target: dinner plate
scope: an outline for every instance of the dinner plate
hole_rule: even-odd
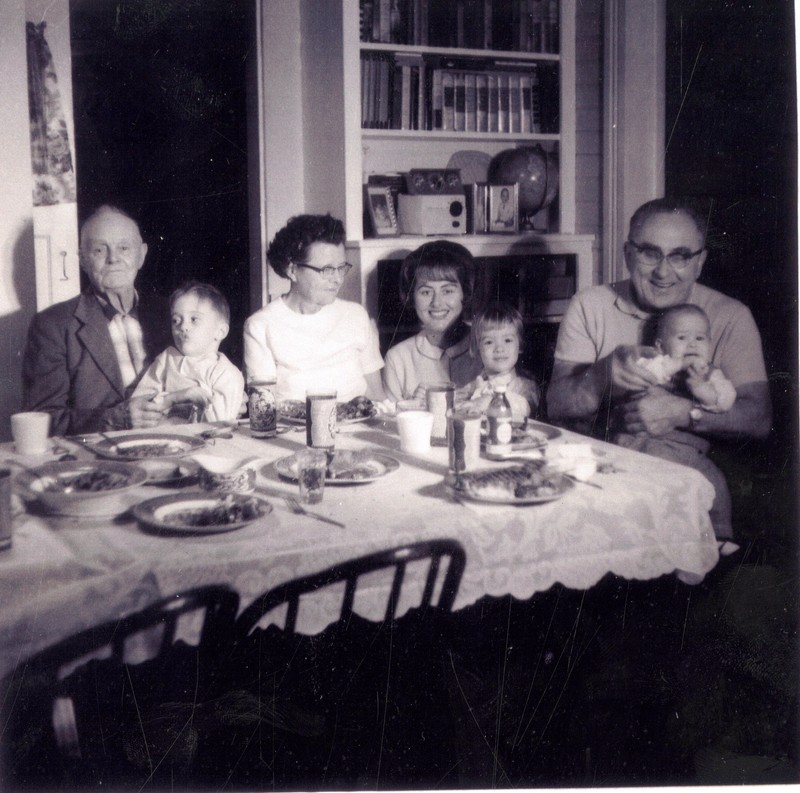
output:
[[[551,502],[559,499],[576,485],[571,479],[556,472],[549,473],[551,479],[556,481],[558,491],[554,493],[516,497],[512,495],[489,495],[483,496],[475,494],[456,488],[453,474],[448,474],[445,483],[448,491],[458,498],[475,502],[502,505],[530,505]]]
[[[241,528],[272,511],[272,504],[257,496],[237,494],[230,494],[217,496],[205,493],[189,493],[160,496],[141,502],[133,508],[134,515],[145,529],[161,533],[198,535],[223,533]],[[213,510],[229,514],[230,520],[214,520]],[[196,520],[202,515],[207,522],[202,525]]]
[[[293,424],[302,425],[306,425],[306,411],[305,402],[298,400],[285,400],[278,405],[278,418],[285,422]],[[338,413],[340,408],[349,403],[337,403],[337,423],[345,425],[354,424],[364,422],[374,418],[377,414],[377,409],[372,404],[372,412],[368,415],[345,419],[339,417]]]
[[[97,442],[87,444],[92,451],[105,458],[118,461],[135,461],[163,457],[179,457],[204,447],[207,443],[201,438],[189,435],[164,433],[132,433],[113,437],[107,436]]]
[[[546,447],[548,442],[562,436],[561,430],[550,425],[528,419],[524,424],[513,424],[511,451],[522,451]],[[486,438],[486,429],[484,424],[481,443],[485,446]]]
[[[354,476],[342,475],[330,476],[330,464],[326,474],[325,482],[329,485],[349,485],[367,483],[374,481],[399,468],[399,462],[394,458],[385,454],[368,451],[362,451],[352,452],[348,450],[334,452],[338,457],[340,464],[354,465]],[[274,463],[275,469],[281,477],[294,481],[298,480],[296,455],[290,455],[279,459]]]

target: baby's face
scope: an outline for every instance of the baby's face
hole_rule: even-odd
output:
[[[482,362],[486,373],[490,375],[503,374],[510,372],[516,365],[519,355],[520,344],[518,335],[514,325],[506,324],[495,328],[484,330],[481,334],[479,342],[479,350]]]
[[[175,345],[183,355],[196,357],[216,351],[220,342],[227,334],[229,326],[209,301],[201,299],[192,292],[176,299],[172,307],[171,315],[172,321],[172,334]]]
[[[685,365],[697,362],[707,363],[710,358],[710,330],[707,322],[704,318],[693,313],[680,313],[669,319],[666,327],[659,341],[661,350],[672,357],[682,359]]]

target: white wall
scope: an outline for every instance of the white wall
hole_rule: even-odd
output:
[[[0,48],[3,76],[0,80],[0,104],[3,120],[0,136],[0,275],[0,362],[3,372],[0,382],[0,440],[10,439],[10,414],[18,410],[21,402],[21,357],[27,327],[35,310],[35,272],[31,192],[32,186],[27,91],[27,64],[26,60],[25,5],[22,0],[3,0],[0,4]]]

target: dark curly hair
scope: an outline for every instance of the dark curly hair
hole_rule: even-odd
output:
[[[198,299],[207,301],[220,316],[222,316],[226,323],[230,324],[230,310],[228,301],[218,288],[212,285],[195,281],[187,281],[174,290],[170,296],[169,301],[170,309],[172,309],[176,300],[181,297],[188,294],[194,294]]]
[[[307,263],[308,250],[312,244],[319,242],[335,245],[343,244],[346,237],[343,223],[329,214],[323,215],[308,215],[293,216],[282,229],[277,232],[267,250],[267,260],[278,275],[286,277],[289,265],[293,262],[300,264]]]
[[[470,251],[460,244],[447,240],[436,240],[425,243],[406,256],[401,266],[399,277],[399,291],[401,299],[405,305],[413,293],[415,284],[420,272],[432,280],[444,280],[459,284],[463,292],[463,302],[465,315],[471,305],[474,288],[474,260]]]

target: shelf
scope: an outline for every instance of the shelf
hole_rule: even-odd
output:
[[[397,139],[410,139],[448,141],[461,141],[470,140],[490,142],[504,141],[511,142],[558,142],[562,137],[556,133],[520,133],[484,132],[457,130],[409,130],[362,128],[361,132],[362,138],[367,138],[384,140]]]
[[[360,51],[377,51],[391,53],[400,53],[430,55],[439,55],[452,58],[484,59],[511,65],[517,62],[534,63],[542,61],[557,62],[561,60],[561,55],[557,53],[525,52],[520,51],[473,49],[433,46],[391,44],[387,43],[360,42]]]

